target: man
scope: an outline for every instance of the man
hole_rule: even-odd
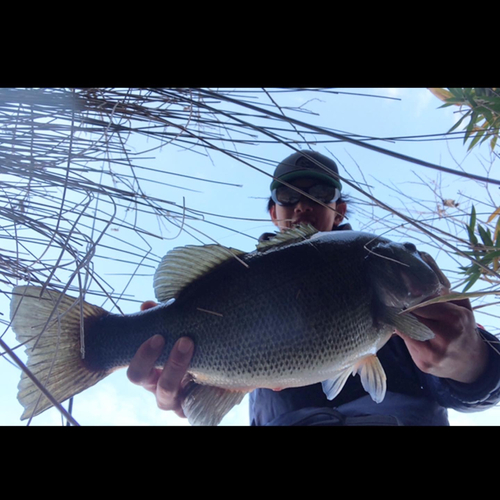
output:
[[[484,339],[494,343],[497,338],[477,328],[469,301],[463,300],[428,306],[415,311],[416,318],[433,331],[436,338],[425,342],[416,341],[397,332],[379,352],[378,356],[387,375],[387,394],[382,403],[376,404],[364,391],[358,377],[350,377],[341,393],[331,401],[326,398],[320,384],[277,391],[257,389],[250,396],[250,416],[252,425],[448,425],[446,407],[464,411],[485,409],[500,401],[500,356]],[[282,230],[307,222],[320,231],[351,230],[351,226],[342,223],[348,206],[341,196],[341,187],[335,162],[317,152],[303,151],[289,156],[278,165],[271,188],[272,195],[268,207],[273,223]],[[155,394],[159,408],[173,411],[183,417],[181,402],[186,373],[194,348],[192,341],[188,338],[179,339],[163,369],[153,368],[165,344],[161,336],[155,336],[141,346],[128,368],[128,377],[134,383],[142,385]],[[142,310],[154,306],[155,302],[147,302],[140,306]],[[269,234],[260,237],[266,240]]]

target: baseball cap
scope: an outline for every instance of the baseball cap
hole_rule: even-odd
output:
[[[280,185],[279,179],[289,182],[295,179],[302,178],[314,178],[326,183],[334,186],[340,190],[342,189],[340,181],[334,174],[338,174],[338,168],[335,162],[329,158],[318,152],[306,150],[294,153],[283,160],[275,169],[274,176],[279,180],[273,180],[270,187],[271,191]],[[308,158],[312,158],[323,165],[326,169],[321,167]]]

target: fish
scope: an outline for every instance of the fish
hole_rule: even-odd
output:
[[[18,400],[24,408],[21,420],[38,415],[54,405],[33,381],[33,377],[43,384],[54,400],[60,403],[96,384],[117,369],[127,367],[140,345],[156,333],[165,338],[165,350],[156,365],[163,366],[175,342],[184,335],[194,340],[194,352],[188,372],[189,382],[184,390],[183,410],[191,425],[218,425],[224,416],[255,388],[281,389],[321,383],[327,399],[333,399],[339,394],[350,375],[359,375],[364,388],[378,404],[386,394],[386,375],[376,355],[397,329],[414,339],[425,341],[434,337],[433,332],[404,310],[436,294],[450,284],[431,256],[418,251],[413,243],[397,243],[370,233],[354,231],[317,232],[311,225],[301,225],[260,243],[254,251],[247,252],[215,244],[174,248],[161,260],[152,281],[159,305],[148,310],[131,314],[113,314],[98,306],[48,287],[21,284],[13,289],[11,303],[11,326],[19,343],[26,347],[28,374],[23,372],[18,388]]]

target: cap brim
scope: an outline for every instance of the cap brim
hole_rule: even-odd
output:
[[[273,180],[270,187],[271,191],[277,188],[281,184],[280,180],[282,180],[288,182],[301,178],[308,178],[317,179],[335,187],[340,190],[342,189],[341,185],[339,181],[327,175],[322,173],[309,170],[302,171],[297,171],[289,173],[283,176],[278,180]]]

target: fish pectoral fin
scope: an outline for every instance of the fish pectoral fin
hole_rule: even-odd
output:
[[[354,365],[353,374],[359,374],[363,388],[368,392],[373,400],[377,403],[382,402],[385,396],[386,390],[386,376],[383,368],[377,356],[375,355],[370,355],[363,358]]]
[[[212,386],[198,384],[195,382],[190,382],[185,390],[185,396],[182,404],[182,408],[191,425],[218,425],[223,418],[233,407],[241,402],[247,393],[239,391],[234,391]]]
[[[409,313],[403,313],[395,308],[387,308],[384,314],[383,320],[387,323],[396,327],[401,332],[416,340],[423,341],[429,340],[435,337],[435,334],[426,326],[417,320],[416,317]]]
[[[322,387],[323,391],[329,400],[333,400],[340,392],[344,386],[349,376],[353,371],[352,367],[350,367],[337,373],[333,378],[326,380],[322,382]]]

